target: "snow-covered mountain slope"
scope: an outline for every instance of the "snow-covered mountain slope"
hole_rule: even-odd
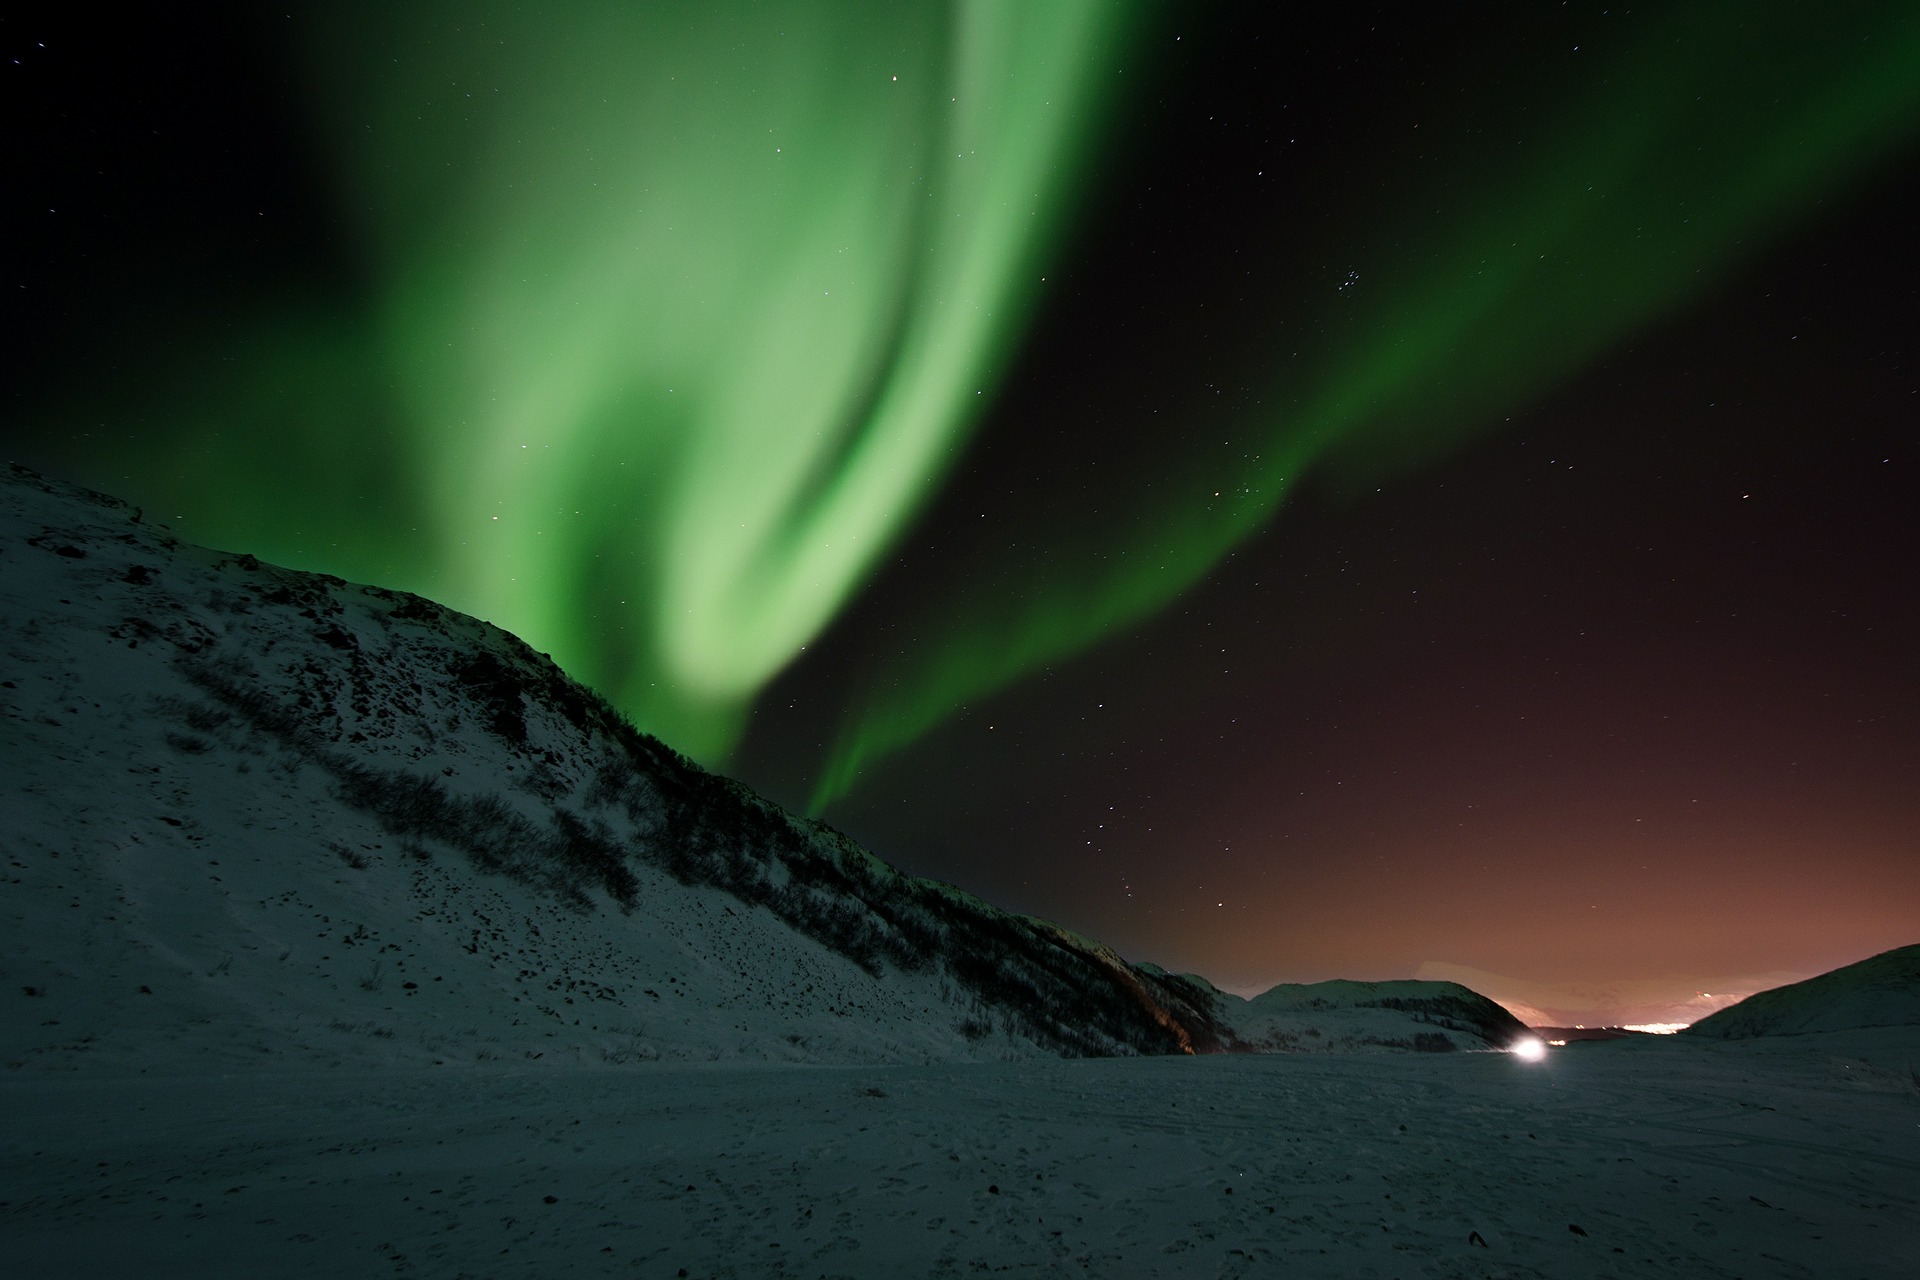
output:
[[[1891,950],[1794,984],[1763,991],[1693,1024],[1683,1034],[1733,1039],[1883,1027],[1920,1026],[1920,944]]]
[[[1325,1017],[1324,1047],[1271,1021],[1229,1025],[1237,997],[1124,960],[1108,948],[1047,922],[1004,913],[948,885],[903,876],[827,827],[798,819],[676,755],[511,635],[421,598],[184,545],[121,503],[14,468],[0,478],[0,852],[0,1062],[13,1068],[205,1069],[209,1064],[490,1060],[685,1060],[900,1061],[1011,1056],[1205,1052],[1231,1048],[1412,1047],[1434,1011],[1372,1004],[1362,1024]]]
[[[1043,922],[1005,914],[949,886],[902,876],[826,827],[801,821],[675,755],[510,635],[419,598],[185,546],[117,502],[16,469],[0,480],[0,846],[7,860],[0,895],[0,1061],[12,1067],[477,1058],[911,1060],[1049,1053],[1164,1053],[1215,1047],[1203,1012],[1111,952]]]
[[[1220,1040],[1236,1052],[1363,1052],[1388,1050],[1430,1052],[1506,1047],[1528,1029],[1503,1007],[1457,983],[1413,980],[1370,982],[1338,980],[1309,984],[1280,984],[1250,999],[1220,991],[1198,975],[1167,976],[1147,964],[1141,968],[1196,992],[1193,1002],[1209,1009]]]

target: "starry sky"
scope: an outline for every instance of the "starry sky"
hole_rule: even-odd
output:
[[[1920,544],[1912,519],[1920,345],[1920,16],[1904,4],[1684,6],[1685,13],[1593,5],[1178,7],[1054,0],[1047,4],[519,6],[206,6],[111,27],[65,10],[0,19],[7,60],[8,456],[143,503],[190,539],[428,594],[513,629],[688,754],[839,826],[889,860],[1237,990],[1322,978],[1457,977],[1546,1021],[1682,1021],[1740,991],[1829,968],[1920,936]]]

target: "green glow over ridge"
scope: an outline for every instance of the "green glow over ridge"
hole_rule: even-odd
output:
[[[957,454],[1019,333],[1091,133],[1117,10],[1073,0],[1043,5],[613,6],[524,17],[501,5],[462,29],[444,15],[398,43],[413,59],[343,75],[336,56],[321,59],[321,82],[351,91],[333,105],[350,187],[373,194],[368,236],[393,283],[379,326],[406,403],[412,458],[446,570],[440,589],[452,602],[521,633],[691,755],[723,760],[757,691],[831,619]],[[421,159],[453,156],[446,183],[418,181]],[[385,49],[356,31],[343,46]]]
[[[843,612],[949,475],[1011,368],[1070,234],[1081,190],[1143,58],[1144,0],[958,0],[517,5],[426,3],[319,7],[294,21],[341,228],[341,281],[236,314],[229,297],[174,299],[149,372],[126,377],[130,403],[86,408],[86,470],[173,518],[193,540],[429,595],[515,631],[682,751],[723,765],[765,687]],[[1071,377],[1133,379],[1165,409],[1151,474],[1104,486],[1092,511],[1063,484],[1016,554],[932,571],[895,631],[917,646],[875,663],[844,708],[812,797],[817,812],[960,709],[1140,623],[1203,579],[1317,471],[1373,480],[1447,452],[1728,279],[1750,257],[1913,138],[1920,115],[1920,13],[1899,5],[1761,5],[1640,13],[1563,67],[1502,66],[1513,82],[1441,100],[1409,146],[1354,124],[1352,189],[1289,189],[1272,246],[1233,246],[1274,260],[1246,331],[1248,396],[1226,416],[1185,396],[1186,367],[1044,372],[1054,404],[1073,412]],[[1176,233],[1211,234],[1212,210],[1194,207]],[[1128,259],[1101,246],[1092,270],[1127,272]],[[1350,290],[1307,275],[1329,267],[1357,277]]]

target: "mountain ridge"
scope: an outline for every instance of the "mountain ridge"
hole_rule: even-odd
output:
[[[795,817],[646,734],[515,636],[421,597],[195,547],[144,521],[130,505],[14,467],[0,481],[0,606],[8,623],[0,711],[11,721],[7,978],[16,993],[0,1056],[10,1066],[141,1060],[152,1042],[220,1061],[344,1061],[403,1052],[437,1061],[559,1054],[609,1062],[733,1056],[821,1061],[1055,1054],[1187,1053],[1301,1047],[1239,1034],[1233,997],[1120,955],[1055,923],[1004,912],[953,886],[903,875],[825,824]],[[1453,1027],[1464,1047],[1485,1047],[1513,1030]],[[1410,1048],[1409,1034],[1381,1034],[1351,1047]]]

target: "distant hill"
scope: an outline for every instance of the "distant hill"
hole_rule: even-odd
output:
[[[1801,982],[1761,992],[1693,1024],[1683,1034],[1733,1039],[1894,1026],[1920,1026],[1920,944],[1891,950]]]
[[[1535,1025],[1531,1028],[1537,1036],[1550,1042],[1567,1044],[1651,1037],[1659,1033],[1635,1030],[1617,1026],[1597,1027],[1576,1026],[1568,1027]]]
[[[1391,1050],[1435,1052],[1506,1047],[1529,1030],[1502,1006],[1454,982],[1407,980],[1372,982],[1337,980],[1311,984],[1279,984],[1250,999],[1220,991],[1198,975],[1169,976],[1147,964],[1140,968],[1186,985],[1195,993],[1191,1002],[1208,1007],[1217,1038],[1232,1052],[1361,1052]]]
[[[426,599],[185,545],[123,503],[14,468],[0,476],[0,840],[7,859],[0,902],[0,1064],[10,1069],[176,1072],[243,1065],[413,1061],[886,1060],[1213,1052],[1236,1048],[1428,1047],[1486,1024],[1465,988],[1334,998],[1297,1029],[1266,996],[1258,1018],[1202,980],[1176,979],[1048,922],[1004,912],[950,885],[903,875],[825,825],[798,818],[678,755],[512,635]]]

